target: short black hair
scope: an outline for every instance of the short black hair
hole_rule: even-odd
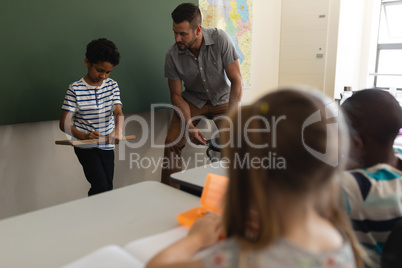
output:
[[[194,29],[199,25],[201,25],[202,20],[201,22],[202,17],[201,16],[201,12],[199,8],[196,4],[192,3],[183,3],[176,7],[174,11],[171,14],[173,20],[176,24],[181,23],[184,21],[188,21],[189,22],[192,29]]]
[[[343,103],[341,107],[347,118],[350,128],[363,136],[370,137],[380,143],[385,144],[393,143],[400,130],[398,129],[402,128],[402,109],[398,101],[389,92],[378,89],[364,89],[366,90],[357,91]]]
[[[86,53],[85,55],[89,62],[92,64],[100,62],[109,62],[114,66],[118,65],[119,64],[120,54],[117,49],[116,45],[111,41],[106,39],[107,38],[101,38],[96,40],[92,40],[87,46]]]

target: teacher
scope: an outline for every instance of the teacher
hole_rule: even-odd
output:
[[[179,109],[173,113],[165,143],[164,157],[165,163],[162,168],[162,182],[177,188],[180,187],[170,181],[170,174],[180,171],[182,166],[181,153],[186,143],[186,137],[183,133],[188,131],[190,140],[196,144],[206,144],[204,135],[196,126],[202,116],[213,119],[219,128],[219,117],[227,112],[229,108],[237,105],[241,98],[242,92],[242,81],[238,54],[232,41],[228,34],[222,30],[214,28],[204,28],[200,25],[202,20],[200,9],[194,3],[182,3],[171,13],[173,21],[173,30],[175,38],[175,42],[167,52],[165,62],[165,76],[168,80],[172,104]],[[185,90],[181,90],[183,82]]]

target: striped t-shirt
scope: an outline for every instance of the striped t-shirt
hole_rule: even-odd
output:
[[[87,133],[94,131],[100,132],[102,136],[108,136],[114,129],[114,114],[113,116],[114,105],[122,105],[120,98],[120,92],[117,82],[112,79],[108,78],[104,80],[101,86],[91,86],[85,82],[84,78],[70,84],[68,89],[61,109],[67,111],[74,113],[72,125],[82,132]],[[109,150],[115,148],[114,144],[104,143],[93,146],[102,149]]]
[[[346,173],[342,183],[342,187],[346,195],[346,205],[356,234],[358,239],[367,250],[369,254],[375,262],[380,263],[380,259],[383,246],[392,229],[393,225],[402,218],[402,171],[399,170],[387,164],[378,164],[374,166],[366,169],[360,169],[352,170]],[[402,158],[401,151],[396,151],[396,156]]]

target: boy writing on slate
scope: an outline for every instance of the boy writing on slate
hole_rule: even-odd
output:
[[[113,188],[114,162],[114,147],[122,138],[122,130],[124,118],[122,110],[122,103],[120,99],[120,92],[117,82],[108,77],[115,66],[119,64],[120,55],[114,43],[104,38],[91,41],[88,45],[85,56],[85,65],[88,70],[87,74],[82,78],[70,84],[64,99],[60,121],[60,129],[64,132],[80,140],[106,137],[107,141],[103,143],[93,144],[84,146],[75,146],[74,150],[83,168],[86,178],[91,185],[91,187],[88,193],[89,196],[114,189]]]

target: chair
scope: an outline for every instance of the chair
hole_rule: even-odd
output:
[[[211,155],[211,151],[218,153],[221,153],[221,148],[220,144],[219,137],[215,137],[215,138],[207,140],[206,142],[207,148],[208,146],[206,153],[209,158],[211,161],[212,162],[219,161],[221,157],[214,157]]]

